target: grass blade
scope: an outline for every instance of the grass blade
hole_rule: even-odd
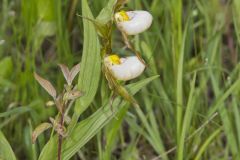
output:
[[[186,111],[184,117],[182,130],[180,138],[180,140],[178,148],[178,157],[179,159],[183,159],[184,155],[184,145],[187,132],[189,129],[189,127],[191,123],[192,116],[194,112],[194,99],[195,101],[194,97],[195,87],[196,78],[196,74],[195,72],[194,77],[191,83],[191,87],[188,100]]]
[[[200,160],[201,158],[201,156],[207,148],[207,147],[212,141],[212,140],[220,134],[222,130],[221,126],[219,129],[218,129],[209,136],[209,137],[203,144],[199,150],[194,160]]]
[[[0,132],[0,147],[1,145],[0,150],[0,159],[3,160],[16,160],[16,158],[13,152],[11,147],[1,131]]]
[[[1,113],[0,114],[0,118],[6,117],[12,115],[21,114],[27,112],[31,110],[31,108],[27,107],[17,107],[19,108],[15,108],[5,112]]]

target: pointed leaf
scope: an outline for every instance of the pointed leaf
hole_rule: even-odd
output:
[[[39,135],[48,129],[52,127],[52,124],[50,123],[43,123],[39,125],[38,125],[35,129],[32,134],[32,143],[35,143],[36,140]]]
[[[36,73],[34,73],[34,76],[35,78],[42,87],[55,99],[56,97],[56,91],[52,84],[47,80],[41,77]]]
[[[106,24],[112,19],[114,12],[115,6],[117,2],[117,0],[109,0],[109,1],[105,8],[103,8],[97,17],[96,20],[102,23],[102,24]]]
[[[69,77],[69,81],[71,85],[72,83],[72,82],[78,73],[79,73],[80,69],[80,63],[79,63],[73,67],[70,72]]]
[[[68,84],[69,86],[71,84],[69,78],[70,80],[70,72],[67,66],[63,64],[59,64],[58,66],[59,66],[64,76],[64,77]]]

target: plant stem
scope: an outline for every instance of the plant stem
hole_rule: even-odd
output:
[[[78,0],[71,0],[69,8],[69,11],[67,12],[69,12],[67,24],[68,28],[68,31],[71,32],[73,27],[73,18],[75,15],[76,8],[77,6]]]
[[[62,144],[62,138],[63,138],[61,134],[59,134],[58,139],[58,160],[61,160],[61,156]],[[63,126],[64,120],[64,113],[60,113],[60,117],[61,117],[59,124],[60,124],[60,128],[64,127]]]
[[[128,39],[127,35],[123,32],[121,31],[122,36],[125,44],[130,50],[134,52],[140,61],[146,66],[146,64],[142,57],[140,53],[136,50]]]

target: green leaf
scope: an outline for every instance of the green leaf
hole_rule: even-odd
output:
[[[52,124],[50,123],[44,122],[46,123],[42,123],[36,127],[32,134],[32,143],[36,143],[35,142],[38,136],[48,129],[52,127]]]
[[[16,160],[16,158],[13,152],[11,147],[1,131],[0,132],[0,147],[1,145],[0,150],[0,159],[3,160]]]
[[[97,17],[96,20],[101,23],[103,24],[107,24],[112,18],[114,13],[114,8],[116,7],[114,7],[117,2],[117,0],[109,0],[107,6],[101,10],[101,11]]]
[[[35,36],[35,38],[43,38],[49,36],[53,36],[56,32],[56,26],[55,22],[51,21],[41,21],[37,23],[34,28]]]
[[[117,97],[113,104],[113,111],[111,111],[111,108],[109,104],[107,104],[96,111],[96,112],[86,119],[77,124],[76,126],[71,133],[71,135],[64,140],[63,147],[63,160],[67,160],[69,159],[82,147],[94,136],[110,121],[120,109],[122,109],[125,104],[126,106],[127,102],[126,101],[122,101],[122,97]],[[56,159],[57,155],[57,136],[55,135],[46,145],[42,151],[41,156],[40,154],[39,160],[52,160]],[[131,94],[135,94],[137,92],[142,88],[155,79],[159,77],[158,76],[154,76],[149,78],[148,78],[133,84],[127,86]]]
[[[45,21],[53,21],[54,19],[54,4],[55,6],[54,0],[38,0],[36,3],[37,6],[38,16],[39,19]]]
[[[134,106],[136,107],[138,106],[137,102],[134,98],[128,91],[127,89],[118,82],[116,78],[113,77],[110,70],[106,67],[104,67],[104,72],[109,85],[111,90],[116,94],[124,98],[124,100],[128,101],[129,102]]]
[[[84,96],[80,98],[77,102],[75,107],[75,111],[78,116],[87,109],[87,108],[90,104],[94,98],[97,91],[101,70],[101,69],[100,46],[96,30],[95,29],[94,24],[88,20],[84,19],[83,18],[84,34],[83,54],[82,56],[81,67],[80,65],[81,70],[79,76],[78,85],[78,89],[80,89],[80,91],[84,92]],[[88,17],[92,19],[94,17],[93,16],[89,7],[86,0],[82,0],[82,13],[84,17]]]
[[[13,66],[13,65],[11,57],[7,57],[3,58],[0,62],[0,77],[7,78],[12,74]]]

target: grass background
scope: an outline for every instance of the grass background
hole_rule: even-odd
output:
[[[64,145],[64,158],[87,160],[92,159],[108,160],[117,159],[131,160],[140,159],[153,160],[162,159],[166,160],[211,159],[215,160],[240,159],[240,119],[239,98],[240,94],[239,63],[240,19],[240,2],[236,0],[193,0],[189,1],[179,0],[130,0],[125,9],[130,10],[147,10],[152,13],[154,20],[149,30],[130,39],[142,54],[148,65],[144,75],[137,79],[128,83],[132,92],[140,91],[135,96],[142,109],[135,108],[118,98],[114,105],[117,115],[113,116],[108,105],[110,92],[103,76],[97,81],[100,75],[100,71],[88,78],[96,82],[97,91],[92,90],[87,86],[91,95],[78,103],[80,107],[75,107],[70,113],[73,119],[76,112],[80,115],[77,125],[73,127],[73,133]],[[34,128],[42,122],[48,121],[49,116],[54,117],[56,113],[56,108],[44,105],[50,98],[34,79],[33,75],[34,71],[53,82],[59,92],[63,88],[64,80],[57,66],[58,62],[71,66],[80,62],[93,63],[96,59],[92,56],[98,51],[97,44],[92,40],[94,30],[89,27],[84,27],[82,18],[76,16],[77,13],[88,16],[92,13],[95,18],[108,2],[107,0],[69,1],[47,0],[0,0],[0,92],[0,159],[15,159],[14,155],[19,159],[44,159],[44,155],[47,156],[56,154],[56,143],[49,130],[39,137],[36,144],[31,144],[31,134]],[[122,55],[128,55],[131,53],[125,47],[119,32],[114,27],[113,40],[113,51]],[[93,68],[86,67],[80,74],[79,80],[74,82],[84,86],[86,80],[83,76],[93,72]],[[152,80],[157,77],[147,78],[155,75],[161,76],[153,81]],[[83,55],[91,54],[86,59]],[[85,19],[85,25],[90,25]],[[83,106],[87,110],[83,112]]]

